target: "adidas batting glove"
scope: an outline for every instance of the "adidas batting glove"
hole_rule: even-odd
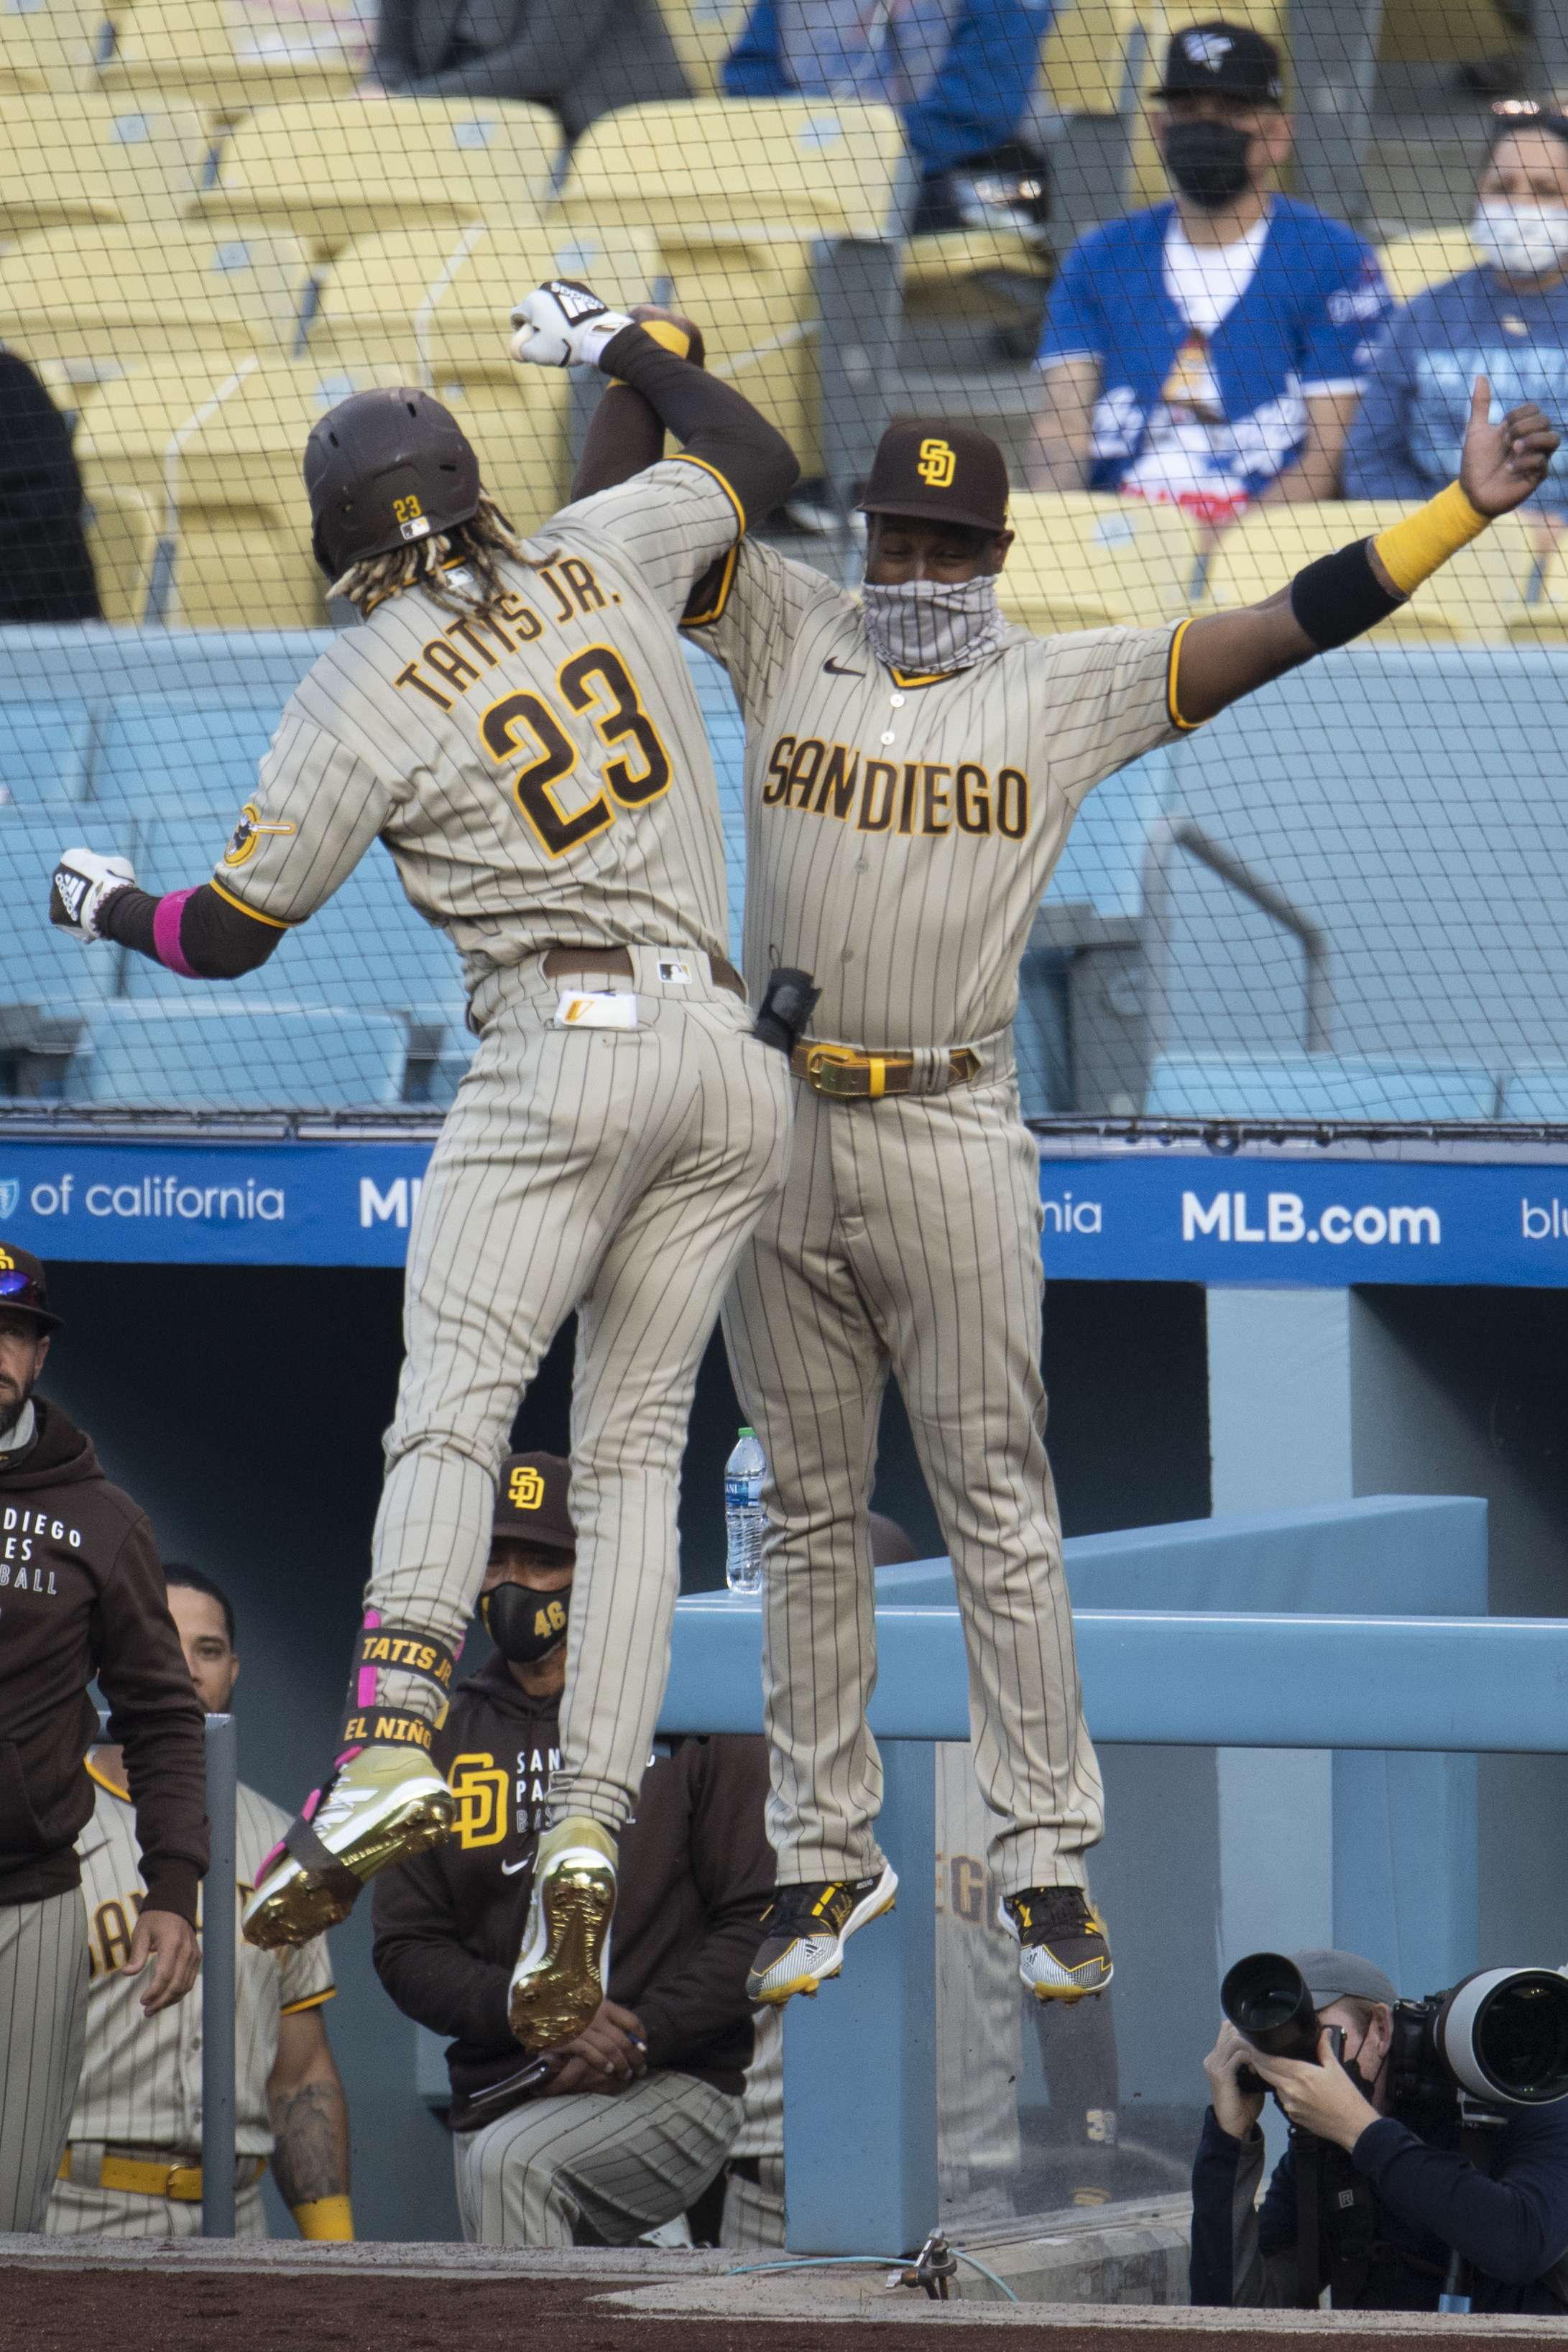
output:
[[[633,322],[626,314],[609,309],[592,290],[572,280],[553,279],[520,302],[510,314],[514,332],[510,348],[514,360],[549,366],[595,365],[610,340]]]
[[[53,874],[49,899],[49,922],[86,947],[101,940],[96,919],[108,898],[117,891],[135,884],[134,869],[127,859],[118,856],[106,857],[83,845],[65,850]]]

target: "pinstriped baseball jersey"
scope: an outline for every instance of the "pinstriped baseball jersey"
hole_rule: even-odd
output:
[[[284,927],[302,921],[329,898],[379,835],[392,852],[411,902],[464,953],[471,982],[490,967],[514,965],[558,940],[641,940],[724,954],[728,936],[726,880],[718,794],[700,709],[675,626],[694,578],[733,542],[743,520],[731,491],[700,461],[679,458],[565,510],[525,546],[525,562],[502,562],[507,593],[484,615],[448,613],[416,589],[388,597],[322,654],[290,698],[260,770],[259,784],[213,876],[217,887],[252,915]]]
[[[747,722],[746,782],[748,845],[743,966],[754,992],[773,962],[811,970],[823,992],[812,1023],[815,1035],[874,1047],[941,1045],[993,1035],[1016,1013],[1017,968],[1034,915],[1079,807],[1095,783],[1178,731],[1168,702],[1173,630],[1114,629],[1043,639],[1009,628],[1001,651],[965,671],[923,682],[887,669],[873,652],[857,601],[825,578],[748,540],[737,553],[719,617],[691,631],[731,671]]]
[[[148,2019],[139,2006],[145,1980],[119,1975],[144,1896],[132,1803],[93,1771],[98,1789],[94,1813],[79,1840],[90,1964],[86,2049],[69,2128],[70,2140],[148,2147],[200,2158],[202,2126],[201,2000],[199,1988],[183,2001]],[[265,2088],[277,2056],[279,2015],[321,2004],[333,1994],[333,1974],[324,1937],[280,1953],[261,1951],[238,1938],[238,1906],[250,1894],[261,1863],[289,1826],[289,1816],[243,1783],[237,1790],[235,1931],[237,1939],[236,2145],[240,2155],[268,2155],[274,2147]]]

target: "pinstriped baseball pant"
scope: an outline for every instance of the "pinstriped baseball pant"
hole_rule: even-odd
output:
[[[474,2133],[453,2137],[457,2195],[466,2239],[472,2243],[571,2246],[577,2222],[585,2219],[606,2243],[625,2245],[684,2211],[713,2179],[733,2143],[743,2115],[742,2102],[690,2074],[672,2070],[653,2070],[624,2090],[611,2095],[574,2095],[532,2101]]]
[[[89,1979],[88,1921],[82,1894],[77,1889],[29,1904],[0,1906],[0,2232],[39,2231],[65,2146],[85,2047]]]
[[[783,1055],[755,1041],[744,1004],[711,983],[704,957],[676,950],[689,982],[661,982],[658,950],[633,948],[640,1024],[635,1031],[564,1029],[552,1024],[562,982],[543,980],[538,962],[489,979],[475,996],[482,1039],[432,1158],[411,1233],[405,1312],[406,1351],[365,1601],[386,1620],[428,1628],[455,1647],[468,1624],[489,1548],[495,1473],[521,1400],[562,1322],[579,1314],[572,1421],[572,1508],[578,1554],[562,1716],[563,1764],[552,1781],[551,1818],[588,1812],[614,1832],[635,1804],[664,1691],[678,1571],[679,1470],[700,1362],[741,1249],[782,1181],[787,1162],[792,1085]],[[382,1670],[381,1703],[432,1709],[432,1687]]]
[[[879,1407],[889,1370],[897,1375],[920,1460],[952,1559],[966,1643],[974,1764],[983,1796],[998,1819],[988,1853],[1005,1895],[1036,1885],[1085,1884],[1084,1853],[1102,1836],[1102,1784],[1083,1716],[1053,1483],[1044,1441],[1047,1402],[1040,1367],[1043,1294],[1037,1153],[1021,1121],[1009,1047],[971,1085],[940,1097],[831,1103],[799,1086],[791,1177],[743,1255],[722,1318],[736,1387],[767,1452],[763,1678],[773,1777],[767,1824],[784,1883],[862,1876],[881,1866],[873,1827],[882,1799],[879,1759],[865,1717],[876,1678],[874,1583],[868,1524]]]

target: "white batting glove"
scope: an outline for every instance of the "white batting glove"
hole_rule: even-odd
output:
[[[136,882],[133,867],[127,859],[118,856],[106,857],[81,845],[63,851],[52,877],[48,910],[50,922],[84,946],[99,942],[101,937],[96,920],[108,898]]]
[[[621,331],[634,323],[626,314],[609,309],[592,290],[574,281],[552,278],[518,304],[511,312],[511,354],[515,361],[556,367],[582,364],[596,365],[605,348]]]

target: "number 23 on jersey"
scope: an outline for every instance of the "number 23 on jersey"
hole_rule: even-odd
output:
[[[577,765],[579,753],[544,695],[530,690],[512,691],[491,704],[479,718],[479,732],[487,751],[498,763],[508,764],[521,753],[527,761],[511,781],[514,802],[551,857],[562,856],[615,824],[617,806],[634,810],[647,805],[668,790],[672,773],[669,756],[619,655],[606,646],[594,646],[570,657],[557,672],[556,688],[570,712],[587,716],[607,750],[615,754],[601,770],[602,788],[588,804],[569,816],[556,796],[556,789]]]

